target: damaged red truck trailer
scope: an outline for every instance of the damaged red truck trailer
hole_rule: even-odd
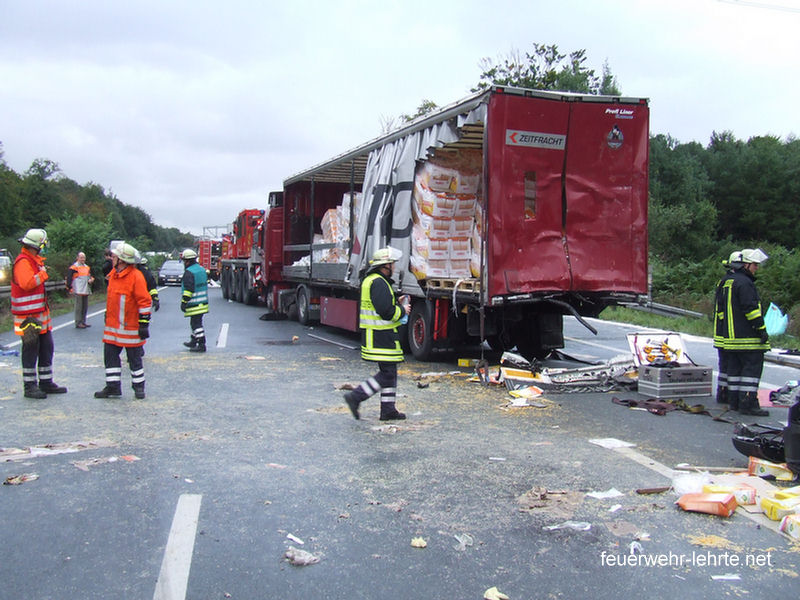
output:
[[[416,358],[427,361],[435,348],[487,340],[494,349],[516,349],[531,359],[563,346],[563,315],[586,316],[596,316],[608,305],[643,301],[648,293],[647,222],[649,109],[647,99],[561,93],[496,86],[417,119],[396,130],[285,180],[283,191],[271,193],[269,206],[258,223],[252,223],[251,260],[245,267],[251,271],[237,278],[222,276],[223,296],[249,302],[260,296],[275,312],[295,314],[302,324],[314,321],[351,330],[358,329],[359,284],[372,253],[380,247],[391,246],[403,251],[394,273],[398,292],[411,295],[412,305],[405,341]]]

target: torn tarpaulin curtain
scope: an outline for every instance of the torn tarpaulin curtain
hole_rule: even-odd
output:
[[[366,267],[369,259],[376,250],[382,247],[391,246],[402,251],[403,255],[396,265],[396,275],[405,289],[418,287],[417,280],[408,268],[411,245],[412,215],[412,197],[417,161],[427,159],[431,150],[459,140],[461,128],[465,125],[485,121],[488,96],[481,96],[476,101],[465,104],[462,113],[392,141],[372,151],[367,162],[363,187],[363,197],[355,223],[353,251],[351,255],[347,279],[350,284],[356,286],[360,281],[359,273]]]

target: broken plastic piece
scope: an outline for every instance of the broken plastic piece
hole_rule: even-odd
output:
[[[7,477],[4,481],[4,485],[20,485],[25,482],[32,481],[38,479],[38,474],[34,473],[24,473],[19,475]]]
[[[426,548],[427,546],[427,542],[421,537],[416,537],[411,539],[411,546],[415,548]]]
[[[510,600],[508,596],[499,591],[495,585],[485,591],[483,596],[484,600]]]
[[[299,566],[305,566],[315,564],[319,562],[320,558],[305,550],[290,547],[285,553],[285,557],[292,565]]]
[[[571,529],[577,531],[587,531],[591,529],[591,524],[587,522],[574,521],[570,520],[564,522],[560,524],[548,526],[544,526],[543,529],[548,531],[562,529]]]

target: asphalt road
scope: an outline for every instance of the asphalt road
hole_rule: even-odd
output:
[[[0,356],[0,445],[4,450],[0,477],[36,473],[37,479],[0,488],[5,537],[0,554],[2,597],[22,599],[211,599],[480,598],[493,585],[512,599],[639,597],[657,598],[784,597],[797,593],[798,547],[765,523],[739,512],[727,519],[679,510],[673,493],[639,496],[637,488],[670,485],[671,468],[680,463],[742,468],[747,462],[730,444],[731,424],[680,411],[658,416],[611,403],[612,396],[643,399],[634,392],[546,394],[543,408],[512,408],[506,391],[450,375],[459,356],[477,356],[476,348],[442,354],[434,364],[409,360],[401,366],[398,407],[410,416],[401,424],[379,422],[377,398],[364,403],[361,422],[351,418],[334,385],[360,381],[374,370],[357,356],[358,337],[323,327],[307,328],[290,321],[260,321],[264,309],[225,302],[214,289],[206,322],[210,352],[194,356],[181,347],[190,329],[178,308],[178,288],[162,289],[162,309],[154,316],[145,356],[147,399],[134,401],[125,365],[122,400],[95,400],[93,392],[103,387],[101,307],[91,307],[91,329],[75,330],[68,315],[57,319],[55,377],[70,393],[38,401],[23,399],[18,357]],[[625,326],[598,322],[598,337],[569,320],[566,354],[599,361],[628,352]],[[717,360],[709,342],[691,338],[685,344],[695,362],[713,365]],[[768,366],[763,381],[775,387],[797,376],[797,369]],[[283,556],[291,546],[318,557],[318,564],[293,567]],[[50,446],[51,456],[10,456],[8,449]],[[588,441],[610,437],[635,445],[615,451]],[[586,492],[620,491],[619,497],[595,499]],[[14,335],[4,332],[0,344],[15,343]],[[426,548],[411,547],[413,538],[424,538]],[[785,409],[776,409],[772,420],[785,419]]]

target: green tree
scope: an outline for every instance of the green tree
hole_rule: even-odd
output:
[[[504,85],[536,89],[566,91],[590,94],[620,94],[616,79],[612,74],[606,60],[603,66],[602,76],[598,76],[595,71],[587,66],[586,49],[575,50],[567,55],[560,53],[557,46],[534,43],[532,52],[525,52],[523,56],[517,49],[512,49],[507,55],[496,60],[484,58],[478,63],[482,71],[478,84],[471,90],[474,92],[486,89],[492,85]]]
[[[78,252],[82,251],[86,254],[88,262],[93,265],[99,265],[102,260],[103,252],[112,238],[112,228],[110,222],[99,220],[90,216],[76,215],[78,216],[52,219],[47,226],[48,238],[50,242],[49,250],[52,255],[48,260],[50,265],[56,268],[62,268],[65,274],[67,266],[72,263]]]
[[[22,211],[25,227],[45,227],[50,219],[54,216],[62,216],[64,208],[56,186],[53,182],[60,172],[60,168],[57,163],[46,159],[35,159],[25,174],[21,191],[23,201]]]

